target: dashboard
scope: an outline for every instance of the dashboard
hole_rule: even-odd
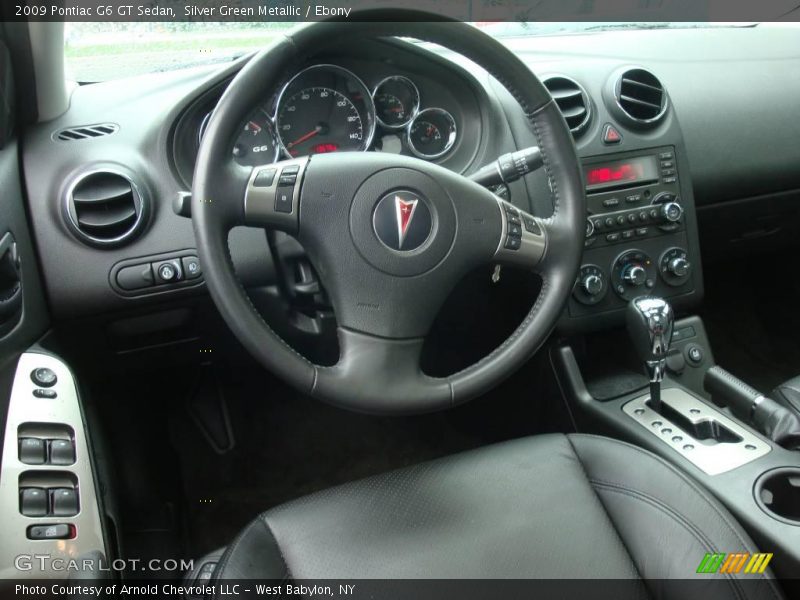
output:
[[[763,195],[791,198],[800,185],[800,121],[795,100],[800,94],[800,55],[792,29],[720,28],[709,30],[624,31],[512,39],[505,41],[548,86],[570,127],[584,167],[588,205],[584,261],[560,327],[566,331],[586,331],[621,323],[623,309],[631,295],[658,294],[669,298],[678,309],[695,307],[703,298],[701,224],[724,206],[749,205],[757,216]],[[74,91],[69,111],[53,121],[36,125],[24,135],[23,164],[31,219],[54,319],[65,320],[128,311],[152,311],[163,305],[205,295],[201,265],[191,263],[197,254],[191,222],[173,211],[175,198],[190,191],[195,158],[215,106],[230,81],[247,61],[246,57],[236,62],[81,86]],[[239,135],[230,141],[232,156],[243,165],[263,164],[287,157],[344,150],[399,153],[431,161],[465,175],[509,152],[537,144],[536,137],[518,104],[496,80],[464,58],[435,47],[398,40],[377,40],[357,46],[346,41],[295,66],[270,95],[243,117]],[[279,268],[263,230],[240,228],[231,233],[230,246],[237,273],[247,287],[275,285]],[[538,172],[495,192],[527,211],[545,218],[554,208],[544,173]],[[87,199],[107,201],[106,211],[96,215]],[[764,90],[774,90],[769,110],[762,110]],[[112,198],[96,197],[99,189],[116,189]],[[76,138],[69,135],[82,130],[95,132]]]

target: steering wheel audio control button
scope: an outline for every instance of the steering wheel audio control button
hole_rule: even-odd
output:
[[[31,379],[38,387],[48,388],[54,386],[57,381],[57,375],[50,369],[45,367],[34,369],[31,373]]]
[[[278,187],[276,191],[275,204],[275,211],[281,213],[290,214],[292,211],[293,186],[284,186],[282,187]]]
[[[519,237],[507,236],[505,243],[505,248],[511,250],[518,250],[521,246],[521,238]]]

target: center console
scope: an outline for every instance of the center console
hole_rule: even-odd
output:
[[[643,295],[652,295],[668,299],[680,308],[699,300],[702,293],[702,280],[693,201],[688,173],[677,146],[666,145],[625,152],[614,152],[583,158],[583,166],[588,206],[583,261],[561,326],[562,330],[595,329],[617,321],[630,300]]]

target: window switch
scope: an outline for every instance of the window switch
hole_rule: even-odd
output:
[[[70,516],[74,516],[78,514],[78,493],[76,489],[72,488],[56,488],[50,490],[52,510],[52,516],[59,516],[63,517]]]
[[[50,464],[55,465],[72,465],[75,461],[75,451],[74,446],[71,440],[56,439],[49,442],[50,448]]]
[[[30,465],[38,465],[45,464],[46,460],[46,448],[45,441],[41,439],[24,437],[19,439],[19,458],[20,462]]]
[[[47,516],[48,512],[48,496],[46,490],[41,488],[29,487],[27,488],[22,488],[20,492],[20,513],[29,517],[40,517]]]

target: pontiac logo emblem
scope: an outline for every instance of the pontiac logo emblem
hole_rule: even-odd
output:
[[[421,246],[430,236],[432,229],[432,220],[430,211],[426,203],[415,193],[408,191],[397,191],[386,195],[377,203],[373,217],[373,223],[376,235],[383,244],[396,251],[409,252]]]
[[[394,200],[396,212],[398,235],[398,249],[402,249],[405,238],[414,215],[419,201],[418,199],[409,200],[405,200],[396,194]]]

